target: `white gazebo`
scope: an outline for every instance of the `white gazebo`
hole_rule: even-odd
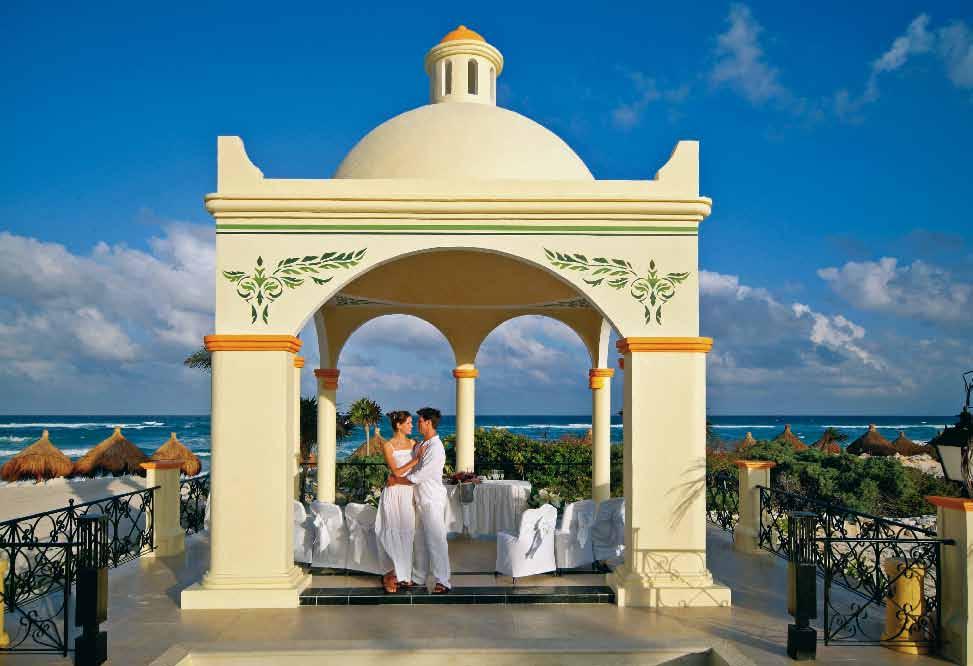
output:
[[[462,25],[429,51],[424,62],[430,81],[430,104],[394,117],[373,130],[349,153],[331,179],[268,180],[249,159],[239,137],[219,137],[217,192],[205,198],[217,223],[216,333],[205,339],[212,356],[211,562],[204,579],[181,592],[183,608],[293,607],[310,578],[293,564],[291,513],[299,427],[300,332],[313,317],[320,351],[318,488],[322,500],[334,500],[335,412],[339,352],[352,333],[370,319],[392,313],[418,316],[443,332],[455,356],[458,469],[473,469],[475,358],[482,341],[499,323],[524,314],[545,315],[565,323],[579,335],[590,353],[593,412],[593,499],[604,500],[609,494],[610,365],[608,337],[614,329],[624,361],[624,426],[625,562],[607,578],[621,606],[728,605],[730,589],[714,583],[706,564],[705,491],[705,356],[713,342],[699,335],[697,243],[699,225],[710,212],[711,201],[698,193],[698,143],[682,140],[652,180],[596,181],[580,158],[558,136],[524,116],[496,106],[496,80],[505,64],[499,51]]]

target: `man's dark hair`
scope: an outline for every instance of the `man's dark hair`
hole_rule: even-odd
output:
[[[417,410],[417,415],[423,419],[431,422],[434,428],[438,428],[438,425],[441,418],[441,412],[435,408],[429,407],[425,407]]]

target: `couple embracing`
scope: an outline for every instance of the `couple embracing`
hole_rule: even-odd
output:
[[[417,586],[426,586],[429,574],[435,578],[434,594],[448,593],[450,586],[450,567],[445,519],[447,492],[442,480],[445,462],[445,449],[437,433],[437,429],[441,415],[437,409],[427,407],[417,411],[417,427],[424,441],[417,445],[409,436],[413,430],[413,417],[408,411],[395,411],[388,414],[394,434],[384,445],[384,456],[391,473],[382,492],[375,527],[379,542],[391,562],[392,569],[383,576],[384,591],[391,593]]]

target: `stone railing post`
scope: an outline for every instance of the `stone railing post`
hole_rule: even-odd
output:
[[[10,642],[10,636],[5,632],[4,615],[6,602],[5,599],[5,583],[10,564],[9,557],[5,551],[0,551],[0,648],[5,648],[9,646]]]
[[[153,556],[164,557],[178,554],[184,551],[185,532],[180,524],[180,472],[181,462],[173,460],[142,462],[141,467],[147,471],[146,487],[160,486],[154,493],[153,504],[153,515],[148,518],[153,528]]]
[[[738,522],[734,529],[733,537],[735,550],[750,554],[756,554],[761,552],[759,544],[759,532],[761,516],[760,499],[758,486],[770,487],[770,470],[775,466],[775,462],[754,460],[739,460],[735,463],[738,468],[739,497]]]
[[[939,604],[941,617],[943,656],[958,664],[973,666],[973,571],[973,558],[970,551],[973,546],[973,500],[953,497],[929,496],[925,500],[937,507],[937,531],[939,538],[955,540],[955,545],[942,545],[940,571],[940,595]]]

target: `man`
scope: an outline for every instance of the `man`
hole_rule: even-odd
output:
[[[410,483],[415,486],[416,524],[412,581],[420,585],[426,585],[430,572],[435,579],[434,594],[448,593],[450,589],[450,567],[445,519],[447,492],[442,480],[445,462],[445,450],[436,430],[441,417],[440,412],[430,406],[418,410],[418,428],[424,440],[419,464],[403,479],[390,478],[389,483]]]

